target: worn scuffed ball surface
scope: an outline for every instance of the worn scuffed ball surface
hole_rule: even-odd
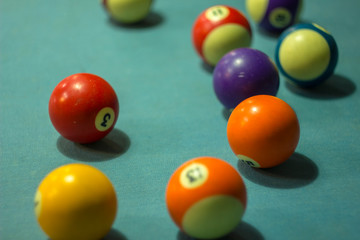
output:
[[[56,130],[65,138],[71,141],[81,143],[91,143],[99,140],[103,138],[113,129],[118,117],[119,107],[118,99],[114,90],[109,83],[97,75],[86,73],[77,73],[69,76],[60,82],[55,88],[50,96],[49,107],[49,115],[52,123]]]

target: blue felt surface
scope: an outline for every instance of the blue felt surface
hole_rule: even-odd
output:
[[[166,184],[173,171],[184,161],[202,155],[219,157],[231,163],[243,175],[248,191],[248,206],[242,223],[227,239],[257,240],[322,239],[357,239],[360,220],[360,148],[359,39],[358,11],[360,7],[360,1],[317,0],[305,2],[302,20],[316,22],[331,31],[339,46],[339,62],[334,75],[327,83],[313,90],[302,90],[289,86],[282,77],[278,96],[289,103],[298,114],[301,128],[301,138],[296,152],[286,164],[270,170],[254,170],[240,164],[229,148],[226,137],[226,113],[213,92],[211,74],[202,63],[192,47],[190,34],[193,21],[199,13],[209,6],[220,3],[225,3],[245,11],[244,1],[189,1],[155,1],[149,18],[146,24],[131,27],[119,26],[111,23],[98,1],[5,0],[0,2],[0,234],[0,240],[47,239],[37,224],[33,211],[33,198],[37,187],[43,177],[54,168],[70,162],[85,162],[105,172],[113,182],[117,192],[119,203],[118,215],[107,240],[187,239],[172,222],[167,212],[164,199]],[[104,140],[90,146],[76,145],[60,137],[51,124],[48,115],[48,100],[53,89],[59,81],[76,72],[89,72],[102,76],[114,87],[120,101],[120,116],[114,131]],[[253,47],[262,50],[273,58],[277,38],[260,32],[253,24]]]

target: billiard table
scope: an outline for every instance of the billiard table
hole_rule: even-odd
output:
[[[171,175],[184,161],[201,156],[213,156],[227,161],[242,175],[247,189],[247,207],[242,221],[233,232],[221,239],[264,240],[343,239],[358,240],[360,219],[360,66],[358,14],[360,1],[317,0],[305,2],[300,21],[317,23],[331,32],[336,40],[339,48],[339,61],[334,73],[325,83],[310,89],[300,88],[288,83],[281,74],[277,96],[287,102],[296,111],[300,125],[300,139],[295,152],[285,163],[271,169],[255,169],[241,163],[230,149],[226,134],[227,120],[230,114],[216,98],[212,84],[212,68],[204,64],[193,48],[191,40],[192,25],[197,16],[208,7],[221,3],[236,7],[247,15],[244,1],[235,0],[215,1],[154,1],[149,15],[143,22],[132,25],[118,24],[111,20],[99,1],[70,1],[20,0],[16,1],[1,1],[0,8],[0,240],[48,239],[39,226],[34,213],[34,197],[41,180],[56,167],[71,163],[84,163],[98,168],[112,181],[118,197],[118,213],[111,230],[104,240],[183,240],[192,239],[178,229],[169,216],[165,202],[166,185]],[[117,93],[120,106],[119,118],[112,132],[102,140],[91,144],[78,144],[61,137],[51,124],[48,111],[49,98],[57,83],[69,75],[81,72],[93,73],[107,80]],[[252,29],[252,47],[261,50],[273,59],[278,36],[264,32],[249,18]]]

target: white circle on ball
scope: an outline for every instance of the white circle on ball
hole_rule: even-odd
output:
[[[292,17],[292,16],[291,12],[284,8],[278,7],[280,8],[274,8],[276,9],[272,10],[269,16],[269,20],[272,25],[273,26],[277,28],[283,28],[287,26],[291,23]]]
[[[202,164],[198,163],[193,163],[183,169],[180,175],[180,182],[183,187],[190,189],[199,187],[205,183],[208,178],[208,170],[206,166]]]
[[[251,158],[244,155],[239,155],[241,154],[237,155],[238,159],[242,162],[252,167],[259,168],[262,166],[257,162]]]
[[[225,19],[229,14],[229,9],[226,7],[221,5],[217,5],[217,6],[210,7],[210,8],[206,10],[205,15],[207,19],[213,22],[216,22]]]
[[[115,113],[113,109],[109,107],[105,107],[100,110],[96,116],[95,121],[95,126],[97,130],[102,132],[107,130],[113,126],[115,119]]]
[[[42,200],[41,202],[42,197],[41,192],[38,190],[36,193],[34,200],[34,206],[35,216],[36,214],[37,218],[39,218],[41,214],[42,204]]]

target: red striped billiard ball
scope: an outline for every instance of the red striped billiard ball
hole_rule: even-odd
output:
[[[56,130],[65,138],[74,142],[83,143],[90,143],[101,139],[107,135],[113,128],[118,117],[119,107],[118,99],[114,90],[105,80],[98,76],[87,73],[79,73],[67,77],[56,86],[51,95],[49,103],[49,113],[51,121]]]
[[[244,47],[249,47],[251,43],[251,37],[252,37],[250,25],[243,13],[236,9],[225,5],[216,5],[207,9],[200,14],[193,25],[192,34],[192,38],[193,44],[197,52],[204,61],[211,66],[215,66],[216,64],[225,54],[234,49]]]
[[[187,161],[176,170],[171,177],[168,183],[166,191],[166,202],[169,213],[176,225],[184,232],[191,237],[203,239],[211,239],[221,237],[231,232],[240,222],[245,211],[246,205],[246,188],[242,179],[238,172],[228,163],[223,160],[212,157],[199,157]]]

